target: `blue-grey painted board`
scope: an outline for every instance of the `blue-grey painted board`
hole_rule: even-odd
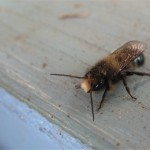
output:
[[[25,104],[21,102],[1,88],[0,89],[0,141],[0,149],[6,150],[7,149],[19,150],[24,149],[28,149],[59,150],[71,150],[69,149],[77,150],[81,150],[85,149],[86,150],[90,149],[85,145],[81,144],[81,142],[71,136],[56,125],[51,123],[48,121],[42,116],[34,110],[30,108]]]

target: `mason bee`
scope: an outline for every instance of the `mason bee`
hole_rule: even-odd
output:
[[[134,71],[135,68],[144,64],[145,59],[143,53],[146,47],[145,44],[139,41],[131,41],[126,43],[122,46],[106,57],[99,61],[82,77],[69,75],[63,74],[52,74],[50,75],[63,76],[74,78],[82,79],[81,87],[85,92],[90,94],[91,103],[91,107],[93,120],[94,122],[94,112],[93,105],[92,92],[94,91],[98,91],[102,89],[104,90],[101,101],[100,100],[99,107],[96,109],[98,110],[100,109],[105,99],[107,93],[110,89],[111,85],[112,85],[121,80],[127,92],[131,97],[134,100],[136,100],[136,97],[132,95],[126,81],[126,77],[129,76],[133,75],[146,76],[150,76],[150,73],[140,72]]]

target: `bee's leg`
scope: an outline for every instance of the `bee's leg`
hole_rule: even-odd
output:
[[[95,110],[98,111],[99,111],[102,106],[103,103],[107,93],[110,88],[108,81],[107,82],[103,95],[101,100],[99,104],[99,107]]]
[[[125,77],[121,76],[122,81],[124,86],[125,86],[125,88],[128,93],[134,100],[134,102],[137,98],[133,96],[130,92],[130,90],[128,86],[127,85],[127,81],[126,83]]]
[[[127,71],[125,72],[127,76],[133,75],[146,76],[150,76],[150,73],[140,72],[138,72],[134,71],[136,72],[132,71]]]

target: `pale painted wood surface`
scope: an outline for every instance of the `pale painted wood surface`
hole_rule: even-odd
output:
[[[150,39],[150,0],[90,0],[73,0],[59,0],[55,1],[49,0],[1,0],[0,5],[0,85],[30,105],[35,108],[50,120],[59,125],[65,130],[94,148],[99,149],[121,149],[130,148],[149,149],[150,145],[150,110],[144,108],[144,106],[150,107],[150,79],[147,77],[139,77],[135,76],[127,79],[132,92],[139,99],[134,103],[129,96],[120,82],[113,91],[107,96],[106,101],[99,113],[95,114],[95,122],[92,121],[90,106],[90,100],[89,95],[84,93],[81,89],[76,89],[75,86],[80,84],[80,80],[67,78],[50,76],[49,73],[63,73],[77,75],[84,75],[86,69],[92,65],[98,60],[111,52],[126,42],[132,40],[141,40],[147,44],[146,57],[146,63],[142,70],[146,71],[150,71]],[[63,15],[76,13],[79,14],[87,14],[80,17],[64,19],[60,19]],[[96,108],[103,92],[94,94],[95,109]]]

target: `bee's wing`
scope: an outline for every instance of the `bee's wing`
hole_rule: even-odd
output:
[[[119,64],[119,71],[118,69],[117,73],[121,72],[124,68],[130,64],[130,62],[131,62],[140,55],[144,51],[146,47],[145,44],[139,41],[131,41],[127,43],[126,43],[121,47],[112,53],[112,54],[115,58],[115,59]]]

